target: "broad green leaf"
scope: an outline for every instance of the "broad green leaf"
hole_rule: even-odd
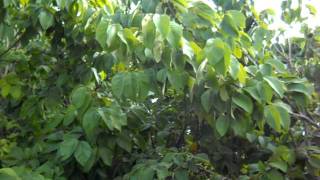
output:
[[[156,34],[156,31],[155,26],[150,15],[146,15],[143,19],[142,21],[142,25],[143,41],[144,45],[148,48],[151,49],[153,48]]]
[[[232,15],[228,14],[225,14],[223,19],[220,25],[221,28],[225,34],[226,35],[236,37],[240,34],[239,33],[237,26],[238,25],[233,18]]]
[[[159,180],[165,180],[169,175],[170,177],[170,173],[167,168],[162,166],[158,166],[156,170],[157,172],[157,176]]]
[[[243,137],[245,137],[248,130],[250,126],[250,119],[242,117],[239,118],[231,121],[231,126],[236,136],[237,135]]]
[[[247,77],[247,73],[245,69],[241,63],[240,66],[240,67],[238,75],[239,82],[242,84],[245,84],[246,82]]]
[[[120,106],[114,103],[109,107],[103,107],[98,109],[98,113],[104,122],[111,131],[113,131],[114,129],[118,129],[116,130],[121,131],[122,127],[126,125],[127,125],[127,118],[125,112],[124,114],[120,107]]]
[[[20,4],[23,6],[25,6],[29,4],[29,0],[20,0]]]
[[[76,110],[75,106],[71,105],[69,105],[66,111],[66,114],[64,115],[63,124],[65,126],[67,126],[71,124],[77,116],[77,108]]]
[[[101,18],[100,22],[97,27],[96,30],[95,39],[96,37],[96,39],[99,43],[101,47],[105,48],[107,44],[107,38],[108,36],[107,31],[109,22],[108,22],[106,18]]]
[[[226,88],[226,86],[221,86],[220,91],[219,89],[219,93],[221,100],[222,100],[226,102],[229,98],[229,96],[228,92]]]
[[[273,170],[268,172],[267,173],[267,179],[270,180],[268,179],[273,180],[284,180],[284,178],[282,174],[278,171],[277,170]]]
[[[90,145],[85,141],[80,141],[74,154],[75,157],[77,161],[80,165],[85,166],[89,160],[93,151]]]
[[[88,102],[89,104],[90,99],[91,99],[89,90],[85,87],[81,86],[73,90],[72,94],[71,92],[71,98],[70,96],[71,102],[77,109],[83,108],[81,107],[87,106]]]
[[[280,170],[285,173],[287,172],[288,167],[287,163],[281,160],[277,160],[279,161],[274,161],[269,163],[269,165]]]
[[[221,135],[219,136],[224,136],[227,132],[229,128],[230,124],[230,122],[229,118],[225,117],[227,116],[221,115],[216,121],[216,128],[217,132]]]
[[[239,72],[240,68],[239,64],[240,64],[235,58],[231,58],[230,69],[230,74],[233,79],[236,80],[238,77]]]
[[[306,6],[308,9],[310,13],[310,14],[315,15],[317,14],[317,8],[314,6],[310,4],[306,4]]]
[[[168,70],[167,76],[168,74],[168,79],[171,84],[175,89],[179,90],[183,90],[187,83],[188,77],[186,73],[186,72],[175,70],[170,70],[169,72]]]
[[[150,0],[152,1],[148,0],[142,0],[141,3],[142,10],[146,13],[154,13],[156,8],[159,3],[159,0]]]
[[[122,28],[120,24],[110,24],[109,26],[108,24],[107,33],[107,44],[109,49],[110,47],[110,51],[116,49],[119,45],[120,43],[117,35],[118,33]]]
[[[244,88],[245,91],[249,93],[251,97],[252,97],[260,103],[262,102],[262,100],[259,93],[258,88],[255,86],[252,86]]]
[[[111,83],[112,85],[112,91],[115,96],[119,98],[129,98],[135,100],[143,100],[148,96],[148,92],[149,92],[151,88],[150,85],[150,81],[148,76],[149,75],[144,72],[122,72],[124,73],[119,73],[114,76]]]
[[[292,84],[288,84],[287,87],[288,91],[295,92],[303,93],[304,94],[309,97],[311,97],[311,95],[313,91],[313,88],[310,84],[309,86],[305,84],[301,83],[290,83]]]
[[[83,117],[82,124],[82,126],[85,132],[88,137],[93,138],[98,127],[100,121],[100,117],[96,109],[96,107],[91,107],[91,108],[87,110]]]
[[[10,89],[10,93],[14,99],[18,100],[22,95],[22,91],[20,86],[12,86]]]
[[[231,59],[231,51],[229,47],[222,39],[218,38],[214,39],[209,39],[206,43],[204,50],[206,56],[209,64],[213,65],[216,71],[217,72],[221,74],[225,74],[229,68]]]
[[[241,84],[245,84],[247,76],[247,73],[242,64],[238,62],[239,61],[234,58],[231,58],[230,71],[230,73],[233,79],[238,79]]]
[[[267,84],[269,83],[263,82],[258,82],[257,84],[257,88],[260,96],[263,102],[266,102],[270,103],[272,99],[273,95],[273,93],[272,88]]]
[[[261,64],[260,66],[259,64],[259,69],[263,76],[271,76],[272,74],[272,66],[269,64]]]
[[[1,86],[1,94],[3,97],[7,97],[9,95],[11,87],[11,85],[7,83],[3,83]]]
[[[99,147],[98,152],[100,157],[105,165],[110,166],[112,165],[113,156],[114,156],[112,151],[108,148],[104,147]]]
[[[282,73],[286,71],[286,67],[285,66],[280,60],[274,59],[270,59],[266,61],[266,63],[272,65],[277,71]]]
[[[211,107],[212,107],[212,99],[210,98],[212,94],[213,93],[211,89],[209,89],[205,91],[201,96],[201,103],[204,109],[207,113],[209,112]]]
[[[224,56],[224,52],[226,47],[224,42],[220,39],[209,39],[207,42],[204,50],[207,58],[208,58],[208,62],[213,65],[214,65],[223,60]]]
[[[69,158],[75,151],[77,147],[79,142],[78,139],[74,138],[72,138],[68,137],[67,139],[66,137],[62,143],[61,142],[58,149],[58,153],[61,158],[62,162],[63,161]]]
[[[245,18],[244,14],[239,11],[235,10],[230,10],[226,12],[228,13],[226,14],[229,14],[232,18],[233,21],[239,29],[241,29],[245,28],[246,24],[246,16]]]
[[[129,138],[129,134],[122,133],[117,137],[116,141],[119,147],[120,147],[130,153],[132,149],[132,142],[130,136]]]
[[[243,94],[238,93],[238,94],[232,97],[232,99],[233,103],[234,103],[238,106],[240,107],[247,112],[251,114],[253,110],[253,104],[251,99],[247,96]]]
[[[153,168],[149,167],[144,167],[146,168],[142,168],[140,171],[139,176],[140,179],[150,180],[154,179],[155,171]]]
[[[54,23],[54,16],[49,12],[45,10],[42,10],[40,13],[38,19],[39,17],[39,21],[43,29],[46,30],[51,27]]]
[[[123,42],[127,45],[128,49],[132,50],[137,46],[139,42],[137,38],[134,34],[132,30],[132,29],[125,28],[121,30],[118,33],[118,35]]]
[[[164,15],[156,14],[153,16],[153,21],[156,27],[157,31],[161,34],[163,38],[167,38],[168,35],[170,30],[170,17],[168,15]]]
[[[179,47],[180,49],[181,44],[181,40],[183,31],[183,27],[175,22],[171,21],[173,22],[170,22],[170,30],[168,35],[167,38],[168,41],[171,46],[178,49]]]
[[[174,175],[175,179],[178,180],[188,180],[189,178],[189,174],[187,170],[182,169],[177,171],[174,173]]]
[[[156,62],[158,63],[163,59],[162,57],[165,52],[166,54],[165,50],[165,46],[164,43],[160,38],[160,36],[157,36],[154,43],[155,43],[155,44],[152,50],[153,50],[153,56],[155,57],[153,57]]]
[[[283,83],[277,78],[269,76],[267,76],[263,77],[263,78],[277,93],[282,99],[283,96],[285,91],[285,87]]]
[[[22,178],[20,178],[16,172],[11,168],[1,168],[0,171],[0,179],[7,180],[22,180]]]
[[[286,130],[288,130],[290,126],[290,117],[288,112],[287,109],[280,106],[276,104],[272,104],[265,107],[264,114],[266,121],[272,128],[279,132],[280,130],[281,132],[281,126]]]

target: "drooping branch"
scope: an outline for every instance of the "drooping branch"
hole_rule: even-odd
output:
[[[315,122],[313,119],[303,114],[299,113],[293,113],[291,114],[298,118],[305,120],[305,122],[306,122],[312,125],[317,128],[320,128],[320,124]]]

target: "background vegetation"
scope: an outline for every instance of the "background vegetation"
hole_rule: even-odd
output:
[[[252,1],[238,0],[215,0],[209,1],[179,0],[0,0],[0,179],[10,180],[71,179],[128,179],[132,180],[167,179],[183,180],[188,179],[314,179],[320,176],[319,92],[320,88],[320,28],[310,30],[300,15],[302,8],[308,8],[312,15],[318,10],[310,5],[291,8],[291,0],[282,2],[282,18],[286,24],[299,23],[304,24],[302,31],[306,37],[285,39],[285,43],[280,43],[281,30],[270,30],[268,26],[272,20],[272,10],[266,10],[258,14],[255,10]]]

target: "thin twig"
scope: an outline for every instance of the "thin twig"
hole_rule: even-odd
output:
[[[296,113],[292,113],[292,115],[297,116],[295,117],[301,118],[305,120],[307,120],[305,121],[312,125],[318,128],[320,128],[320,125],[314,121],[314,120],[309,117],[305,115],[300,113],[301,114]]]
[[[14,48],[19,41],[20,41],[24,34],[24,31],[16,40],[15,42],[8,47],[8,49],[7,49],[0,54],[0,58],[1,57],[7,53],[13,48]]]

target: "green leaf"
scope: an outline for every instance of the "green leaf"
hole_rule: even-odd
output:
[[[112,131],[115,129],[117,129],[119,131],[121,131],[122,127],[126,125],[127,125],[127,118],[125,112],[124,114],[120,107],[120,106],[114,103],[109,107],[108,108],[104,107],[98,109],[98,112],[100,116],[110,130]]]
[[[11,85],[5,82],[5,84],[4,82],[1,86],[1,94],[3,97],[7,97],[9,95],[11,87]]]
[[[44,30],[46,30],[51,27],[54,23],[54,16],[50,13],[48,11],[42,10],[39,15],[39,18],[38,16],[41,25]]]
[[[252,97],[260,103],[262,102],[262,100],[259,93],[258,88],[255,86],[252,86],[244,88],[245,91],[249,93],[251,97]]]
[[[209,112],[212,106],[212,100],[211,96],[213,92],[211,91],[213,90],[209,89],[205,91],[201,96],[201,103],[204,109],[207,113]]]
[[[64,126],[68,126],[69,125],[74,121],[77,116],[77,109],[72,105],[73,104],[69,105],[66,111],[66,114],[64,115],[63,124]]]
[[[218,38],[214,39],[210,39],[208,40],[204,49],[205,54],[208,60],[209,64],[214,65],[215,71],[221,74],[225,74],[229,68],[231,59],[231,51],[229,47],[222,39]]]
[[[98,127],[100,121],[100,117],[95,107],[91,107],[91,108],[87,110],[83,117],[82,124],[82,126],[85,132],[88,137],[93,138]]]
[[[156,27],[157,31],[161,34],[163,38],[167,38],[168,35],[170,30],[170,17],[168,15],[164,15],[156,14],[153,16],[153,21]]]
[[[22,93],[21,86],[12,86],[10,89],[10,93],[14,99],[19,100],[22,95]]]
[[[108,148],[104,147],[99,147],[98,152],[99,152],[99,156],[102,160],[105,165],[110,166],[112,165],[113,156],[114,156],[112,151]]]
[[[77,88],[73,90],[73,91],[70,98],[71,98],[71,103],[78,109],[82,108],[83,107],[87,106],[91,99],[90,93],[86,87],[81,86]]]
[[[225,14],[223,19],[220,25],[220,26],[222,30],[225,34],[226,35],[230,36],[237,37],[239,34],[237,26],[237,22],[236,24],[232,16],[233,15],[227,14]]]
[[[107,29],[107,44],[109,48],[110,52],[111,51],[117,48],[118,48],[119,44],[120,44],[119,39],[117,35],[118,33],[122,28],[123,27],[119,24],[110,24]]]
[[[247,112],[251,114],[253,110],[253,104],[251,99],[247,96],[243,94],[238,93],[238,94],[232,97],[232,99],[233,103],[234,103],[240,107]]]
[[[111,83],[112,85],[112,90],[114,95],[119,98],[129,98],[135,100],[143,100],[147,97],[150,90],[151,89],[150,84],[149,75],[144,72],[125,72],[123,73],[119,73],[114,76]]]
[[[271,127],[277,131],[280,132],[281,130],[281,115],[278,108],[276,108],[278,107],[273,105],[269,105],[267,106],[266,106],[264,110],[264,114],[266,121],[270,126]]]
[[[266,61],[266,63],[272,65],[277,71],[282,73],[286,71],[286,67],[285,66],[280,60],[274,59],[270,59]]]
[[[170,177],[170,173],[166,167],[162,166],[158,166],[156,170],[157,172],[157,176],[159,180],[165,180],[169,175]]]
[[[230,74],[234,80],[238,79],[241,84],[245,84],[247,76],[247,73],[244,68],[242,64],[238,62],[239,61],[234,58],[231,58],[230,70]]]
[[[170,30],[168,35],[167,38],[168,41],[171,46],[178,49],[179,47],[180,49],[181,44],[181,40],[183,31],[183,27],[175,22],[170,22]]]
[[[250,126],[250,119],[242,117],[239,118],[231,121],[231,126],[236,136],[237,135],[243,137],[245,137],[248,130]]]
[[[109,22],[108,22],[106,18],[101,18],[100,22],[97,27],[96,30],[95,39],[96,37],[96,39],[99,43],[101,47],[105,48],[107,43],[107,36],[108,38],[107,30]]]
[[[63,157],[62,158],[61,160],[63,161],[67,159],[73,154],[77,147],[79,142],[78,143],[78,139],[74,138],[72,138],[68,137],[67,139],[66,137],[62,143],[60,143],[58,151],[59,156]]]
[[[285,91],[285,87],[283,83],[277,78],[269,76],[266,76],[262,78],[277,92],[277,94],[282,98],[283,96]]]
[[[225,117],[227,116],[221,115],[216,121],[216,128],[217,132],[221,135],[219,136],[224,136],[227,132],[229,128],[230,124],[230,122],[229,118]]]
[[[143,19],[142,22],[142,26],[143,40],[144,44],[147,48],[151,49],[153,48],[156,34],[155,26],[150,15],[146,15]]]
[[[277,161],[274,161],[269,163],[269,165],[280,170],[285,173],[287,172],[288,167],[287,163],[281,160]]]
[[[125,28],[121,30],[118,33],[118,35],[122,41],[126,44],[129,50],[131,50],[135,48],[139,43],[138,39],[137,38],[134,34],[132,30],[133,29]]]
[[[90,145],[85,141],[80,141],[74,154],[74,155],[76,159],[80,165],[85,166],[89,160],[93,152],[93,151]]]
[[[258,82],[257,84],[257,88],[260,96],[263,102],[266,102],[270,103],[271,101],[273,96],[273,92],[271,87],[265,82]]]
[[[152,180],[154,179],[155,172],[153,168],[149,167],[144,167],[146,168],[141,168],[140,172],[139,173],[139,179]]]
[[[146,13],[154,13],[158,4],[159,4],[159,0],[142,0],[141,3],[142,10]]]
[[[315,15],[317,14],[317,8],[310,4],[306,4],[306,6],[308,9],[310,13],[310,14]]]
[[[187,76],[186,72],[175,70],[171,70],[167,72],[168,79],[171,84],[175,89],[179,90],[183,90],[187,83],[188,78],[188,74]]]
[[[132,149],[132,143],[131,139],[128,134],[122,133],[117,137],[116,141],[119,146],[123,149],[130,153]]]
[[[0,179],[7,180],[22,180],[12,168],[1,168],[0,171]]]
[[[313,90],[313,88],[310,84],[309,86],[305,84],[301,83],[292,83],[288,85],[287,86],[288,91],[295,92],[303,93],[304,94],[308,97],[311,97]]]
[[[276,170],[272,170],[272,171],[267,172],[267,179],[270,180],[284,180],[284,178],[280,172]]]
[[[226,12],[228,13],[226,14],[229,14],[232,18],[232,19],[236,26],[240,29],[242,29],[246,27],[246,16],[245,18],[244,14],[239,11],[235,10],[230,10]]]
[[[174,173],[174,175],[175,179],[178,180],[188,180],[189,178],[189,174],[187,170],[182,169],[177,171]]]

